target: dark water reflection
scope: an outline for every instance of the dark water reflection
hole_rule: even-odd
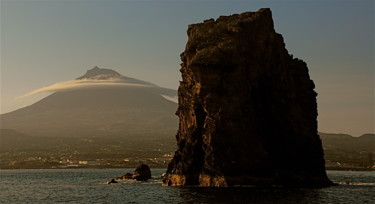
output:
[[[276,187],[272,188],[246,187],[220,188],[185,187],[177,187],[181,199],[181,203],[375,203],[375,172],[368,171],[364,172],[346,171],[328,171],[327,173],[330,179],[339,185],[329,187],[316,189],[306,188],[280,188]]]
[[[226,188],[213,188],[191,187],[179,187],[179,195],[181,199],[182,203],[276,203],[308,203],[322,201],[322,196],[324,199],[324,193],[319,190],[311,189],[293,189],[271,188],[240,187]]]
[[[174,187],[162,186],[160,176],[166,170],[160,169],[153,170],[153,179],[147,182],[127,181],[109,185],[106,183],[112,178],[131,171],[131,169],[81,169],[71,170],[67,169],[65,170],[8,170],[0,171],[0,203],[54,203],[58,202],[67,203],[176,203],[294,203],[375,203],[375,177],[374,172],[351,172],[329,171],[327,176],[340,185],[319,189],[297,188],[271,188],[239,187],[217,188],[195,187],[188,186],[180,187]]]

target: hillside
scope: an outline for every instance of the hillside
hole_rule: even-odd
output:
[[[69,159],[71,163],[77,165],[79,161],[98,161],[98,165],[80,166],[83,167],[99,168],[108,167],[135,167],[138,163],[143,162],[147,163],[155,167],[165,167],[170,160],[176,148],[175,136],[171,134],[168,138],[162,135],[155,135],[149,138],[112,136],[100,137],[41,137],[23,134],[14,130],[4,129],[0,129],[0,168],[49,168],[67,165],[66,160]],[[326,165],[326,169],[372,169],[368,167],[373,165],[375,156],[375,134],[369,134],[357,138],[349,135],[341,134],[332,134],[320,133],[325,153]]]
[[[343,134],[337,134],[319,133],[323,144],[323,148],[325,153],[326,164],[326,168],[330,168],[334,169],[339,168],[350,168],[357,167],[368,168],[374,165],[375,157],[375,134],[365,134],[359,137],[352,137],[351,135]]]
[[[154,134],[152,138],[111,136],[92,137],[46,137],[26,135],[13,130],[5,129],[0,129],[0,169],[17,168],[57,168],[78,167],[79,161],[95,161],[95,165],[86,166],[84,165],[79,167],[102,168],[125,167],[133,167],[142,162],[147,163],[154,167],[165,167],[176,147],[172,135],[168,138],[163,135]]]

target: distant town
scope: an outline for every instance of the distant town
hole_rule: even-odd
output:
[[[130,138],[112,137],[93,137],[89,138],[83,137],[59,137],[61,138],[45,137],[25,136],[14,131],[5,130],[1,130],[0,157],[0,169],[35,169],[76,168],[131,168],[135,167],[141,163],[145,163],[154,168],[166,168],[173,155],[176,148],[176,143],[173,138],[157,137],[153,138],[135,137]]]
[[[0,156],[1,158],[1,169],[50,169],[73,168],[133,168],[142,163],[147,164],[151,167],[156,168],[166,168],[172,157],[172,154],[165,154],[160,157],[152,157],[142,158],[134,157],[118,158],[110,159],[106,158],[88,159],[80,159],[78,155],[60,156],[28,156],[26,152],[21,152],[17,154],[2,153]]]
[[[50,155],[50,156],[45,155],[41,156],[32,156],[25,152],[21,152],[17,153],[0,153],[1,161],[0,162],[1,169],[52,169],[75,168],[133,168],[142,163],[146,164],[153,168],[167,168],[168,164],[172,158],[172,153],[168,154],[164,154],[157,157],[134,157],[112,158],[104,158],[84,159],[78,154],[59,156]],[[362,159],[354,161],[346,160],[346,161],[342,159],[338,161],[326,160],[326,169],[331,170],[375,170],[375,167],[372,155],[367,152],[362,152]]]

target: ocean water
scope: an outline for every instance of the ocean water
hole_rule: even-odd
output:
[[[128,172],[132,172],[135,169],[56,169],[54,170],[0,170],[0,203],[4,204],[9,203],[129,203],[300,203],[375,203],[375,172],[351,171],[329,171],[327,172],[331,180],[340,185],[319,189],[291,188],[290,189],[278,188],[238,187],[228,188],[181,187],[172,187],[162,186],[160,176],[166,169],[152,169],[153,178],[149,182],[126,181],[115,184],[107,184],[108,181],[115,177],[120,176]]]

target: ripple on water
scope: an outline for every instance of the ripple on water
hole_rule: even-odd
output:
[[[245,187],[221,188],[183,187],[170,187],[162,186],[160,176],[166,170],[162,169],[156,169],[152,170],[153,176],[148,182],[140,182],[132,180],[119,181],[119,183],[108,185],[107,182],[116,177],[132,171],[132,169],[67,169],[63,170],[12,170],[0,171],[0,177],[1,181],[0,190],[0,197],[1,203],[54,203],[58,202],[71,203],[175,203],[286,203],[375,203],[375,178],[373,172],[350,172],[328,171],[328,176],[339,185],[320,189],[303,189],[267,188]]]

